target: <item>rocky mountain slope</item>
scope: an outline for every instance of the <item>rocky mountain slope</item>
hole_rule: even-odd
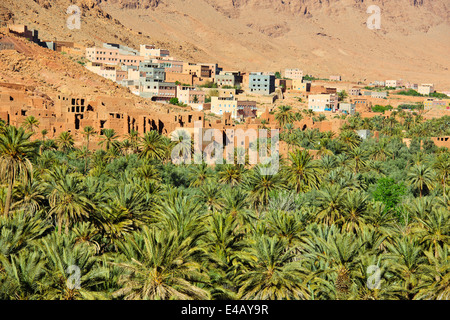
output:
[[[255,70],[282,70],[287,67],[300,67],[306,72],[322,77],[327,77],[332,74],[340,74],[347,80],[400,78],[417,82],[434,82],[439,89],[450,88],[449,70],[450,66],[450,4],[448,0],[374,0],[369,3],[362,0],[74,0],[2,0],[0,7],[0,18],[13,14],[14,21],[26,23],[39,30],[43,38],[55,38],[99,45],[103,42],[117,42],[137,47],[139,43],[152,43],[170,49],[174,56],[193,61],[216,62],[228,69]],[[78,4],[83,11],[81,30],[70,30],[65,27],[67,16],[65,11],[70,4]],[[370,15],[366,10],[373,3],[381,8],[381,30],[371,30],[367,28],[366,22]]]

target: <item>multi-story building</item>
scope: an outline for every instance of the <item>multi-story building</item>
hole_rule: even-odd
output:
[[[403,81],[401,80],[386,80],[385,82],[385,86],[387,87],[398,88],[403,86]]]
[[[211,112],[218,115],[222,115],[226,112],[230,113],[232,118],[237,118],[237,105],[238,101],[233,97],[211,97]]]
[[[431,98],[427,98],[424,102],[424,108],[425,110],[438,109],[450,109],[450,100],[443,100]]]
[[[224,86],[229,86],[234,87],[236,84],[235,80],[235,76],[231,74],[218,74],[220,75],[216,75],[215,80],[217,85],[221,87]]]
[[[388,92],[386,91],[381,92],[373,91],[375,92],[371,92],[371,97],[373,98],[384,99],[388,97]]]
[[[238,101],[237,104],[237,116],[241,121],[247,118],[256,118],[257,116],[257,103],[254,101]]]
[[[250,73],[249,76],[249,92],[252,93],[259,94],[268,95],[275,91],[275,76],[270,74],[266,74],[261,72]]]
[[[361,89],[359,88],[352,88],[349,90],[349,94],[353,96],[357,96],[361,95]]]
[[[167,57],[170,55],[169,51],[170,50],[157,48],[153,45],[147,45],[143,44],[145,45],[140,45],[140,56],[147,57],[145,58],[150,59],[156,57]]]
[[[292,90],[294,90],[302,92],[309,92],[311,88],[311,83],[309,82],[301,82],[303,81],[299,79],[296,79],[292,80]]]
[[[407,82],[409,83],[405,83],[405,88],[407,89],[418,90],[418,84]]]
[[[196,89],[195,87],[189,86],[177,86],[177,94],[176,96],[180,102],[184,103],[188,105],[196,105],[203,104],[205,101],[205,92],[201,90]]]
[[[115,82],[120,82],[125,79],[126,79],[128,75],[127,71],[122,70],[115,66],[102,65],[101,63],[89,62],[86,66],[87,69],[92,72],[107,79],[111,80]]]
[[[106,64],[114,65],[118,65],[122,64],[124,65],[139,66],[139,63],[145,61],[146,58],[138,55],[137,53],[132,50],[128,50],[127,48],[120,45],[110,44],[104,44],[102,48],[92,47],[94,48],[86,48],[86,58],[92,62],[96,62]]]
[[[419,86],[417,92],[423,95],[428,95],[435,92],[433,84],[423,84]]]
[[[215,82],[216,82],[218,86],[231,86],[233,87],[238,85],[242,83],[242,77],[240,71],[222,71],[217,75],[215,77]]]
[[[331,75],[329,78],[330,81],[342,81],[342,77],[339,75]]]
[[[339,103],[339,110],[345,113],[350,115],[354,115],[356,111],[356,107],[355,104],[349,103]]]
[[[288,68],[290,69],[285,69],[285,72],[284,77],[289,79],[296,80],[302,80],[304,75],[302,70],[301,70],[297,68]]]
[[[370,83],[371,86],[378,87],[385,87],[386,85],[385,81],[381,81],[375,80],[377,81],[372,81],[374,82]]]
[[[162,81],[149,79],[145,79],[144,81],[140,81],[139,94],[142,97],[146,98],[150,98],[155,101],[167,101],[171,99],[176,97],[177,93],[177,87],[174,83],[170,83]]]
[[[352,99],[352,103],[356,105],[354,106],[358,109],[367,110],[368,112],[371,106],[371,104],[367,99],[361,98],[355,98],[357,99]]]
[[[309,109],[310,109],[316,112],[332,111],[336,111],[338,104],[338,99],[336,94],[320,94],[316,95],[309,95],[308,99],[308,103]]]
[[[165,81],[165,68],[161,67],[160,64],[158,64],[151,62],[140,62],[139,67],[140,77],[148,78],[149,79]]]
[[[212,76],[212,72],[210,68],[208,66],[194,63],[184,62],[183,65],[183,73],[188,74],[194,75],[199,78],[211,78]]]
[[[151,61],[154,62],[158,62],[162,68],[163,67],[165,70],[167,74],[167,72],[176,73],[182,73],[183,71],[183,61],[168,59],[155,59]]]

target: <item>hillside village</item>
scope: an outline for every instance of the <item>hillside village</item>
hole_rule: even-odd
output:
[[[425,119],[450,115],[450,90],[437,92],[433,84],[419,84],[400,79],[394,80],[374,80],[367,83],[347,81],[339,75],[331,75],[326,79],[320,79],[303,73],[300,67],[277,71],[257,71],[248,73],[237,70],[224,70],[216,63],[182,61],[170,55],[169,50],[144,43],[138,48],[131,48],[120,44],[104,43],[102,47],[88,47],[72,42],[54,40],[50,41],[39,39],[38,30],[29,30],[26,25],[8,25],[0,42],[0,50],[23,50],[15,39],[21,38],[74,60],[91,72],[105,78],[108,82],[125,88],[135,96],[154,102],[161,107],[157,110],[137,109],[133,99],[121,97],[68,95],[62,93],[48,99],[33,96],[32,90],[22,84],[0,83],[0,119],[15,126],[21,125],[27,117],[33,116],[39,120],[39,130],[45,130],[48,138],[55,138],[64,132],[69,132],[79,144],[83,140],[82,129],[88,125],[101,135],[104,129],[114,129],[117,134],[123,136],[134,130],[142,134],[155,129],[161,134],[170,135],[180,128],[192,132],[195,121],[202,121],[203,128],[221,129],[224,133],[227,128],[245,129],[261,127],[283,129],[273,114],[281,106],[288,106],[292,111],[303,115],[293,123],[294,128],[317,129],[322,132],[331,131],[338,133],[349,115],[359,114],[362,118],[389,117],[395,108],[409,113],[420,112]],[[449,137],[434,137],[435,145],[450,147]],[[360,132],[361,137],[378,133]]]
[[[369,29],[360,18],[368,2],[362,0],[292,1],[258,0],[2,0],[0,7],[0,301],[13,308],[12,300],[110,300],[124,309],[118,301],[153,300],[151,312],[159,311],[170,318],[232,315],[263,316],[275,319],[286,318],[304,306],[303,300],[333,301],[358,300],[450,300],[450,93],[449,62],[440,56],[449,51],[450,4],[449,0],[373,0],[383,8],[383,29]],[[70,29],[65,11],[68,5],[83,8],[82,27]],[[98,308],[100,317],[105,317],[105,308]],[[417,31],[408,18],[421,25]]]

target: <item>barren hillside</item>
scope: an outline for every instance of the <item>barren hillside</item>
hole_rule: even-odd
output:
[[[11,83],[24,85],[31,87],[35,94],[48,97],[53,101],[58,94],[63,94],[81,96],[88,98],[105,95],[116,97],[131,98],[137,107],[144,108],[151,110],[161,110],[162,106],[147,99],[138,97],[133,94],[126,88],[120,86],[112,81],[90,72],[77,62],[62,54],[41,47],[22,38],[0,33],[0,39],[6,36],[9,41],[15,44],[16,50],[4,50],[0,51],[0,87],[2,83]]]
[[[322,77],[327,77],[332,74],[341,74],[346,80],[401,78],[417,82],[434,82],[438,89],[450,89],[450,4],[448,0],[398,0],[394,1],[374,0],[369,3],[362,0],[136,0],[53,0],[3,0],[0,6],[0,14],[7,17],[12,13],[14,21],[26,23],[40,30],[43,38],[71,39],[88,44],[100,44],[105,41],[124,43],[135,47],[140,43],[152,43],[169,48],[175,56],[194,61],[217,62],[226,68],[246,70],[281,70],[287,67],[300,67],[306,72]],[[81,30],[70,30],[65,27],[67,16],[65,11],[72,2],[78,4],[83,10]],[[365,12],[371,3],[381,7],[381,30],[369,30],[365,22],[371,14]]]

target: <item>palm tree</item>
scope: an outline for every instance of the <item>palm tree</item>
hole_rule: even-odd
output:
[[[443,190],[443,195],[447,194],[446,193],[446,186],[448,183],[450,176],[450,153],[443,153],[439,155],[438,155],[433,165],[433,167],[436,171],[437,176],[439,180],[439,182],[442,186]]]
[[[224,204],[223,211],[230,215],[235,219],[237,219],[242,227],[244,227],[250,224],[250,220],[255,218],[251,211],[248,207],[247,196],[244,192],[236,188],[232,188],[227,190],[224,195]]]
[[[162,159],[165,154],[165,146],[164,141],[162,136],[155,131],[150,131],[145,134],[140,143],[141,152],[139,156],[140,158],[151,159]]]
[[[189,166],[188,179],[191,181],[190,186],[193,187],[199,187],[207,183],[213,178],[213,174],[210,168],[207,164],[203,162],[202,164],[196,164]]]
[[[371,150],[371,159],[375,160],[384,161],[392,156],[393,153],[390,150],[387,139],[380,139],[374,146]]]
[[[133,153],[137,153],[138,152],[139,142],[139,132],[133,129],[132,128],[126,137],[126,138],[130,143],[133,148]]]
[[[423,272],[425,271],[424,266],[427,261],[417,240],[410,236],[408,237],[403,237],[395,239],[394,244],[386,243],[390,253],[386,255],[391,262],[390,268],[397,279],[395,289],[405,298],[411,300],[413,299],[419,288],[419,282]]]
[[[348,193],[343,197],[342,204],[342,212],[344,220],[345,221],[342,228],[348,232],[354,232],[361,231],[364,225],[364,215],[367,210],[367,203],[368,197],[365,192],[357,191],[352,192]]]
[[[299,263],[293,260],[294,254],[292,249],[286,251],[287,241],[274,237],[261,236],[256,242],[251,251],[254,256],[255,261],[250,269],[238,277],[237,280],[240,286],[238,294],[240,298],[245,299],[268,300],[291,300],[308,299],[310,294],[303,280],[306,276]]]
[[[340,232],[334,226],[321,230],[316,230],[320,233],[314,233],[310,231],[310,237],[304,248],[304,257],[309,260],[312,266],[316,265],[319,268],[314,271],[313,283],[316,290],[315,295],[326,294],[328,299],[346,299],[350,298],[352,294],[353,280],[356,276],[355,274],[356,268],[362,256],[363,244],[359,241],[355,234]]]
[[[351,161],[354,165],[354,172],[357,173],[366,165],[367,152],[361,148],[359,147],[353,147],[348,151],[348,155],[350,156]]]
[[[298,193],[304,191],[310,190],[312,188],[317,188],[320,182],[320,176],[321,170],[318,162],[314,161],[307,150],[298,150],[294,152],[289,154],[290,165],[286,166],[283,171],[286,175],[286,178],[288,182]]]
[[[0,276],[0,299],[5,300],[9,299],[16,300],[36,300],[41,298],[44,291],[45,275],[45,269],[44,271],[45,262],[44,258],[37,252],[31,252],[25,248],[17,254],[11,255],[10,260],[5,258],[0,255],[0,264],[2,272],[2,276]]]
[[[99,145],[103,146],[104,144],[105,146],[106,151],[109,151],[113,146],[114,148],[118,147],[118,143],[117,142],[118,136],[115,131],[114,129],[102,129],[101,135],[101,139],[102,139],[99,143]]]
[[[48,130],[47,129],[43,129],[42,131],[41,129],[42,140],[45,141],[45,139],[48,133]]]
[[[46,284],[43,298],[47,300],[85,300],[104,299],[108,298],[107,294],[101,291],[102,285],[106,276],[106,269],[100,265],[98,257],[95,256],[96,249],[84,242],[78,241],[74,234],[68,235],[59,235],[54,233],[43,239],[38,245],[39,250],[46,258],[46,263],[45,267],[46,275]]]
[[[339,140],[345,144],[347,148],[353,148],[359,145],[361,141],[361,138],[352,130],[344,130],[343,132],[342,130],[339,136]]]
[[[342,222],[343,218],[341,210],[342,206],[342,202],[344,197],[344,192],[339,185],[333,185],[327,184],[320,189],[317,196],[317,201],[318,213],[315,219],[329,225],[337,224]]]
[[[281,190],[285,188],[283,181],[279,173],[272,175],[267,174],[267,168],[261,165],[259,165],[251,170],[249,174],[244,181],[244,188],[249,194],[249,199],[253,204],[256,209],[260,206],[265,207],[269,201],[269,195],[271,191],[276,190]]]
[[[223,183],[228,184],[232,186],[236,186],[240,184],[243,180],[244,175],[246,171],[244,165],[239,164],[235,165],[227,164],[222,167],[218,174],[219,179],[217,180],[221,183]]]
[[[94,135],[95,135],[96,132],[95,132],[94,128],[90,126],[87,126],[83,128],[83,130],[82,134],[85,135],[86,139],[86,147],[87,151],[89,151],[89,147],[90,137]],[[87,160],[88,158],[86,156],[85,161],[85,173],[87,169]]]
[[[199,193],[194,196],[194,198],[199,199],[204,203],[205,203],[209,211],[215,210],[219,210],[223,208],[224,200],[221,196],[221,189],[218,185],[213,182],[209,182],[202,185],[199,189]]]
[[[275,115],[275,118],[278,122],[280,127],[283,128],[286,124],[290,123],[294,120],[293,116],[292,111],[291,112],[292,107],[283,105],[278,107],[278,110]]]
[[[32,134],[26,132],[21,128],[17,128],[13,126],[7,126],[0,135],[0,176],[7,181],[7,191],[4,209],[4,215],[8,216],[10,211],[13,188],[15,181],[21,177],[26,178],[32,171],[32,164],[30,160],[35,154],[35,144],[29,140]]]
[[[437,209],[434,209],[428,214],[424,217],[414,217],[418,223],[414,229],[414,233],[422,239],[422,243],[426,243],[428,248],[431,250],[434,250],[435,256],[437,259],[439,248],[449,243],[450,239],[450,217],[446,209],[447,208],[441,208]]]
[[[338,95],[339,101],[344,101],[348,96],[347,92],[344,90],[343,90],[339,92]]]
[[[421,198],[423,194],[423,190],[428,190],[432,187],[434,178],[434,173],[432,169],[423,165],[414,165],[410,170],[407,176],[409,183],[418,189],[420,193]]]
[[[200,272],[202,266],[198,263],[203,251],[193,245],[188,239],[182,241],[175,232],[168,233],[161,231],[155,231],[145,227],[142,231],[131,236],[124,242],[120,242],[120,251],[125,255],[126,261],[113,263],[127,272],[120,277],[119,284],[124,286],[114,293],[115,296],[130,300],[180,299],[184,300],[193,299],[208,299],[209,295],[207,291],[196,286],[196,282],[205,282],[206,276]]]
[[[66,152],[72,149],[74,145],[74,141],[73,137],[70,132],[65,131],[60,134],[57,139],[56,142],[58,146],[61,151]]]
[[[36,179],[28,179],[22,183],[18,184],[15,188],[14,193],[15,202],[12,206],[13,209],[23,210],[29,214],[34,214],[45,205],[45,189],[42,182]]]
[[[53,172],[52,170],[47,178],[47,184],[50,192],[48,198],[50,206],[49,216],[53,216],[57,222],[58,232],[60,235],[62,229],[62,225],[65,224],[65,232],[68,233],[69,227],[73,222],[82,220],[83,218],[87,218],[92,210],[93,206],[92,202],[87,198],[86,189],[79,174],[69,172],[67,167],[64,166],[60,167],[56,167]]]
[[[34,129],[39,127],[39,120],[37,119],[33,116],[28,116],[23,122],[23,126],[25,129],[31,131],[33,135],[34,133]]]
[[[428,260],[428,264],[422,265],[421,280],[421,285],[414,299],[423,299],[450,300],[450,265],[448,260],[449,254],[449,246],[444,246],[442,247],[438,247],[434,254],[432,251],[425,251],[424,253]]]

